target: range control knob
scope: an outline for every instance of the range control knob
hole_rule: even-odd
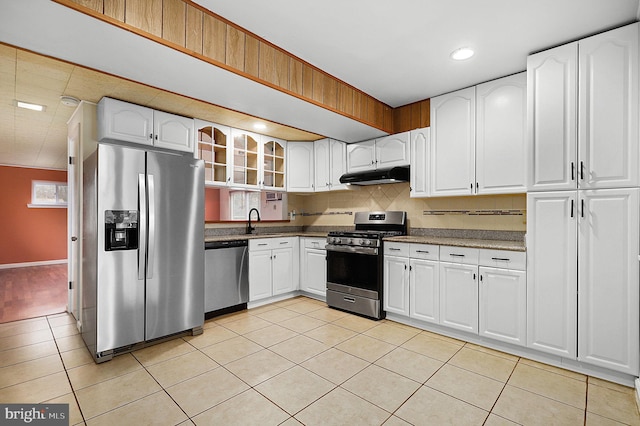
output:
[[[371,243],[372,242],[368,239],[361,239],[360,241],[360,245],[365,246],[369,246]]]

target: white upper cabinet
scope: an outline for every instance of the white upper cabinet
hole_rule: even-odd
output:
[[[436,97],[431,99],[431,138],[433,146],[431,196],[444,196],[469,195],[475,193],[475,86]]]
[[[319,192],[332,190],[345,189],[346,185],[340,183],[339,179],[347,171],[346,162],[346,143],[331,139],[323,139],[314,142],[315,178],[315,191]]]
[[[329,180],[331,190],[346,189],[348,185],[340,183],[340,177],[347,172],[347,157],[346,148],[347,144],[343,142],[331,139],[330,140],[330,182]]]
[[[260,135],[237,129],[231,129],[232,140],[233,144],[231,184],[238,187],[249,187],[258,188],[260,180],[259,178],[260,168]]]
[[[314,192],[314,142],[289,142],[287,145],[287,156],[288,160],[287,173],[287,191],[292,192]]]
[[[347,165],[349,173],[388,168],[399,166],[408,166],[410,163],[409,131],[397,134],[391,135],[379,139],[362,142],[347,145]]]
[[[410,197],[428,197],[430,194],[430,181],[429,177],[431,152],[430,127],[414,130],[410,131],[410,157],[411,161],[410,174]]]
[[[492,194],[521,193],[526,191],[526,175],[525,171],[526,157],[526,72],[498,79],[473,87],[432,98],[431,103],[431,136],[432,152],[430,164],[431,169],[430,196],[453,196],[477,194]]]
[[[104,97],[98,104],[98,141],[115,141],[128,142],[187,152],[194,152],[194,122],[192,118],[188,118],[117,100]]]
[[[154,140],[153,145],[157,147],[188,152],[194,152],[194,119],[159,111],[153,111],[154,133]]]
[[[409,132],[403,132],[376,139],[375,144],[376,164],[376,168],[381,169],[399,166],[408,166],[410,163],[410,155]]]
[[[146,145],[153,145],[153,109],[110,98],[103,97],[98,104],[98,140],[122,141],[136,143]]]
[[[640,296],[638,288],[639,277],[638,256],[640,242],[638,237],[639,217],[639,189],[613,189],[580,191],[578,279],[578,360],[636,376],[638,375],[640,346],[639,342],[640,328],[638,301]]]
[[[525,154],[526,146],[526,72],[495,80],[476,86],[476,178],[478,194],[507,193],[522,193],[526,191]]]
[[[200,120],[195,120],[196,150],[196,156],[204,161],[205,167],[205,185],[225,186],[229,184],[231,179],[231,163],[232,159],[231,138],[231,128]]]
[[[579,41],[579,103],[578,124],[580,188],[606,188],[638,186],[638,103],[638,24],[633,24]]]
[[[347,164],[349,173],[353,173],[362,171],[375,170],[376,168],[376,155],[375,140],[368,141],[350,144],[347,145]]]
[[[638,24],[633,24],[533,55],[528,58],[528,154],[529,158],[528,189],[532,191],[625,187],[637,186],[640,182],[638,176]]]
[[[314,175],[314,184],[316,192],[330,191],[330,168],[331,162],[330,139],[326,139],[318,140],[313,143]]]
[[[576,187],[577,96],[577,43],[572,43],[527,57],[528,93],[528,190],[543,190],[572,189]]]
[[[286,147],[288,142],[268,136],[261,135],[260,164],[260,170],[259,185],[262,189],[275,190],[286,190],[285,170],[286,164]]]

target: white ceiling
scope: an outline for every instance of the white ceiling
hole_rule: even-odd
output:
[[[528,54],[637,20],[639,0],[334,0],[312,1],[288,0],[194,0],[199,4],[391,106],[396,107],[524,70]],[[475,57],[463,62],[454,62],[448,57],[452,51],[463,46],[471,47],[477,51]]]
[[[639,0],[475,0],[326,0],[319,2],[292,0],[195,0],[201,5],[391,106],[402,105],[526,69],[527,54],[637,20]],[[65,168],[66,148],[65,123],[72,109],[58,105],[59,94],[94,101],[105,95],[112,96],[176,113],[199,117],[246,129],[254,116],[271,121],[269,133],[275,137],[309,139],[323,135],[350,142],[381,136],[384,132],[226,71],[48,0],[0,0],[0,42],[50,57],[44,58],[5,48],[0,50],[0,164]],[[30,97],[32,101],[46,99],[48,115],[39,116],[16,110],[12,102],[19,97]],[[477,53],[472,59],[458,63],[449,60],[449,52],[463,45],[475,48]],[[106,76],[82,67],[111,74]]]

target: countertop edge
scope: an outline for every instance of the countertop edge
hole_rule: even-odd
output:
[[[447,246],[465,247],[472,248],[500,250],[526,252],[526,246],[524,242],[519,241],[490,240],[449,238],[443,237],[415,236],[397,236],[384,238],[384,241],[405,243],[428,244]]]
[[[248,240],[254,239],[271,238],[294,237],[323,238],[327,237],[327,233],[317,232],[292,232],[288,233],[259,234],[241,234],[231,235],[209,236],[204,238],[205,243],[210,242]]]
[[[397,236],[384,238],[384,241],[406,243],[427,244],[462,247],[485,249],[502,250],[522,252],[526,252],[526,246],[524,242],[520,241],[491,240],[477,239],[467,239],[440,237],[419,236]],[[205,237],[204,242],[210,242],[245,240],[267,238],[299,237],[316,238],[326,238],[328,233],[322,232],[292,232],[288,233],[260,234],[244,234],[213,236]]]

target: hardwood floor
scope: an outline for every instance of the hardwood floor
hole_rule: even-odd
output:
[[[65,312],[67,303],[67,264],[62,264],[5,269],[0,269],[0,323],[8,322]]]

